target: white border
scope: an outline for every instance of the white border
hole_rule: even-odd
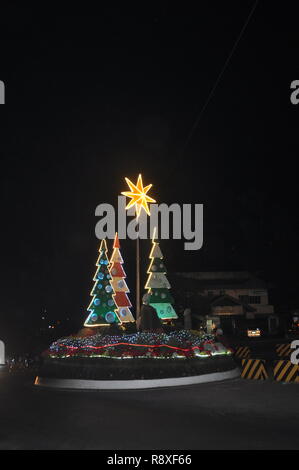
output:
[[[203,383],[226,380],[236,378],[240,376],[240,372],[239,368],[235,368],[235,369],[223,372],[212,373],[195,376],[171,378],[159,379],[122,380],[95,380],[57,379],[45,378],[37,376],[34,385],[41,387],[46,387],[62,389],[76,389],[99,390],[110,390],[133,389],[143,389],[164,387],[189,385]]]

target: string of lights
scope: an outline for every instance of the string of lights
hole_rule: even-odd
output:
[[[49,354],[51,357],[65,355],[69,354],[78,356],[92,355],[99,357],[97,353],[102,352],[105,356],[120,357],[132,357],[149,355],[151,357],[156,356],[168,358],[172,354],[182,354],[186,357],[196,357],[200,355],[207,357],[211,355],[229,353],[225,348],[215,344],[213,336],[205,334],[201,336],[193,334],[189,331],[184,330],[168,333],[151,333],[141,332],[119,336],[102,335],[98,334],[90,337],[70,337],[59,340],[52,344],[49,349]]]

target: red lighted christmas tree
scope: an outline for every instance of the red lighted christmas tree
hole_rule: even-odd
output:
[[[121,322],[123,323],[136,322],[130,310],[132,306],[130,301],[127,295],[130,292],[127,285],[125,280],[126,274],[122,266],[124,262],[121,255],[120,250],[120,244],[117,232],[116,233],[113,246],[113,252],[110,261],[110,270],[111,278],[110,282],[114,292],[113,297],[115,303],[117,307],[116,312]]]

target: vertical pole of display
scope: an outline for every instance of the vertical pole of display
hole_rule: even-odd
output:
[[[137,235],[136,250],[136,269],[137,273],[136,278],[136,322],[140,316],[140,252],[140,247],[139,234],[140,226],[139,217],[142,207],[148,215],[150,215],[150,211],[147,203],[155,203],[156,201],[152,198],[147,195],[148,192],[152,186],[152,184],[150,184],[145,187],[143,186],[142,177],[140,173],[136,185],[131,182],[127,177],[125,179],[131,191],[125,191],[121,193],[123,195],[132,199],[126,207],[128,209],[135,206],[136,212],[136,231]]]
[[[139,215],[137,213],[137,236],[136,257],[136,321],[139,325],[138,321],[140,316],[140,249],[139,228],[139,218],[138,220]]]

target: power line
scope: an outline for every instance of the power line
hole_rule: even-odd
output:
[[[230,61],[241,39],[256,8],[259,0],[256,0],[243,26],[239,35],[232,48],[230,53],[227,58],[221,70],[219,75],[212,88],[207,98],[192,127],[188,135],[183,147],[183,151],[185,150],[191,139],[199,123],[201,118],[211,99]]]

